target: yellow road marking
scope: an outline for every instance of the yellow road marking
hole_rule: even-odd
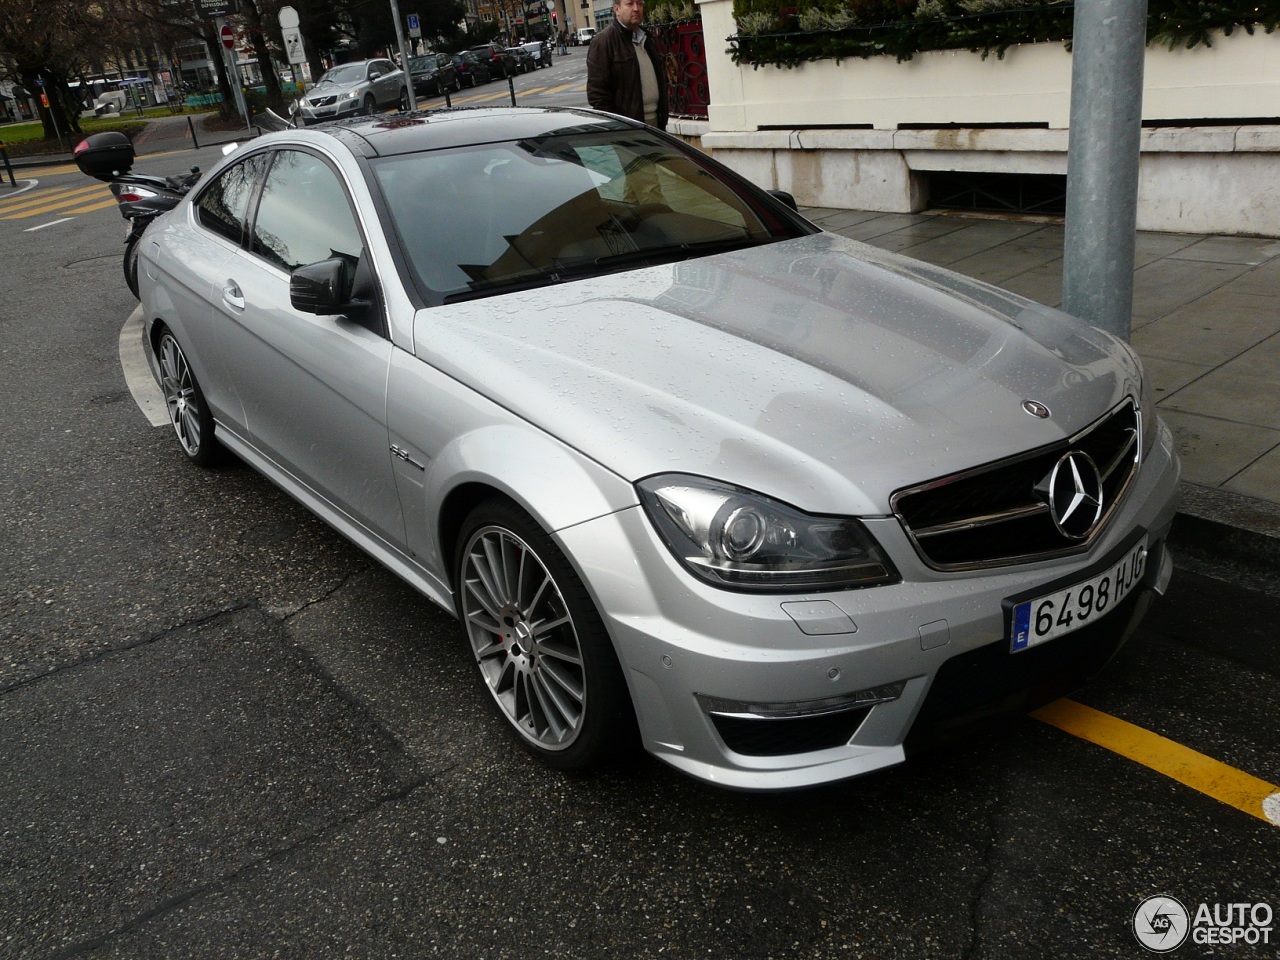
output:
[[[1269,783],[1150,731],[1068,699],[1062,699],[1031,714],[1044,722],[1141,764],[1219,801],[1280,827],[1280,786]]]
[[[4,220],[22,219],[83,204],[91,204],[101,199],[103,195],[100,190],[88,195],[54,198],[44,198],[44,202],[37,206],[31,206],[18,212],[3,211],[6,215],[0,217]],[[109,204],[105,202],[98,206],[94,206],[93,209],[100,209],[105,206],[116,203],[113,197]]]
[[[29,207],[41,205],[49,201],[100,192],[105,189],[104,185],[96,184],[95,185],[66,190],[61,190],[50,192],[44,192],[33,196],[24,194],[21,199],[10,202],[6,200],[0,199],[0,213],[6,213]]]
[[[33,177],[49,176],[81,171],[73,164],[58,165],[60,166],[44,167],[30,169],[23,171]]]
[[[79,209],[73,212],[80,213],[88,213],[107,208],[114,207],[118,205],[116,198],[113,195],[110,199]]]
[[[509,102],[510,96],[509,91],[504,91],[495,93],[469,98],[469,102],[489,102],[499,100],[505,100]]]
[[[544,95],[549,95],[558,93],[580,86],[578,83],[570,83],[554,87],[541,91]],[[580,88],[585,90],[585,85]]]

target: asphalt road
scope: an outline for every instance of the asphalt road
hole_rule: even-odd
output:
[[[0,186],[0,240],[5,257],[0,339],[0,958],[330,957],[1079,958],[1143,956],[1131,923],[1145,898],[1166,893],[1187,904],[1280,903],[1280,829],[1128,759],[1030,718],[1011,719],[1004,730],[876,775],[819,790],[772,796],[724,793],[641,756],[593,777],[566,776],[530,761],[496,720],[455,623],[243,465],[202,472],[186,463],[168,429],[151,427],[128,393],[119,363],[119,332],[134,306],[119,272],[123,223],[112,207],[82,213],[74,204],[30,215],[40,197],[91,184],[76,173],[48,174],[20,201]],[[1177,569],[1170,595],[1104,674],[1075,698],[1270,783],[1280,783],[1276,730],[1280,590],[1266,573],[1251,581],[1209,559]],[[1275,922],[1268,943],[1185,944],[1175,956],[1276,957]],[[143,161],[142,172],[168,172],[213,157],[210,150]]]

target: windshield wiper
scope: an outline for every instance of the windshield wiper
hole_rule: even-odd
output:
[[[679,243],[601,256],[592,261],[592,266],[605,267],[636,262],[652,261],[656,263],[665,263],[697,256],[708,255],[770,242],[772,238],[761,239],[741,236],[737,237]]]
[[[452,303],[526,290],[610,272],[616,267],[632,264],[645,266],[669,263],[772,242],[780,238],[735,237],[668,245],[605,255],[592,259],[578,259],[567,261],[555,261],[543,267],[484,282],[476,287],[447,294],[442,299],[442,303]]]

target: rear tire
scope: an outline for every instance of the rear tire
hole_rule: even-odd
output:
[[[140,299],[138,279],[138,264],[140,249],[141,234],[131,234],[127,240],[123,260],[123,273],[128,287],[135,299]]]
[[[161,373],[161,384],[169,419],[184,453],[192,463],[202,467],[213,467],[221,458],[222,449],[214,434],[214,422],[201,389],[182,349],[173,335],[167,328],[161,328],[156,353]]]

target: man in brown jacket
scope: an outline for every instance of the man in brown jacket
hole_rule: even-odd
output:
[[[592,39],[588,48],[587,99],[591,107],[622,115],[664,129],[668,118],[667,87],[664,69],[654,50],[653,41],[640,26],[644,16],[644,0],[613,0],[614,21]]]

